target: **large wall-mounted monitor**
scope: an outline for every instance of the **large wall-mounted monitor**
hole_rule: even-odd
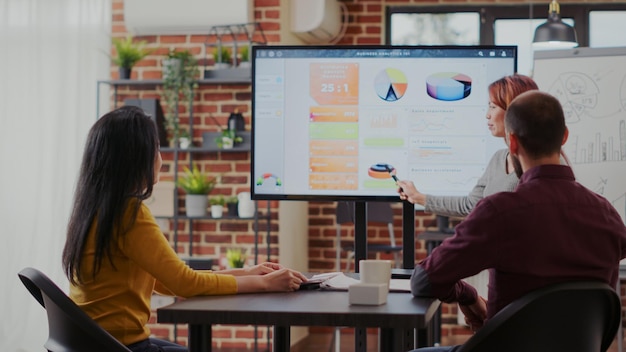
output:
[[[488,85],[495,80],[516,72],[516,46],[256,46],[252,49],[252,194],[254,199],[281,200],[333,200],[398,201],[395,183],[390,174],[395,174],[398,178],[413,180],[422,192],[441,195],[467,195],[482,174],[489,159],[497,149],[505,147],[503,139],[491,136],[487,127]]]

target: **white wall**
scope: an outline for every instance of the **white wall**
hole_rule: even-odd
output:
[[[17,274],[21,269],[28,266],[40,269],[67,291],[67,282],[62,275],[61,256],[74,187],[86,134],[96,116],[96,79],[108,78],[109,60],[105,54],[110,47],[111,11],[111,0],[0,0],[0,171],[0,234],[2,238],[0,249],[0,313],[0,351],[42,351],[47,335],[47,320],[44,309],[38,304],[18,279]]]

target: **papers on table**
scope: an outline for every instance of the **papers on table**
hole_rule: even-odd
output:
[[[309,281],[314,280],[320,282],[320,288],[331,290],[343,290],[347,291],[349,286],[360,282],[359,280],[339,272],[333,272],[329,273],[326,273],[314,275]],[[390,279],[390,292],[410,292],[410,281],[407,279]]]

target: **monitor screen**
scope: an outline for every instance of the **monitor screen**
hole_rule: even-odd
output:
[[[392,176],[412,180],[423,193],[442,195],[467,195],[483,172],[490,158],[496,150],[505,147],[503,139],[493,137],[487,128],[488,84],[516,71],[516,46],[254,46],[252,52],[252,198],[259,200],[333,200],[398,201],[397,187]]]

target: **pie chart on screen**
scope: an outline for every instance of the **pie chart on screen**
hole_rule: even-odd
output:
[[[405,93],[408,85],[406,76],[402,71],[392,68],[386,68],[376,75],[374,84],[376,93],[380,98],[386,101],[391,102],[401,99]]]
[[[441,72],[430,75],[426,79],[426,86],[428,95],[435,99],[445,101],[454,101],[461,100],[469,96],[471,92],[472,80],[469,76],[461,73],[451,72]]]

